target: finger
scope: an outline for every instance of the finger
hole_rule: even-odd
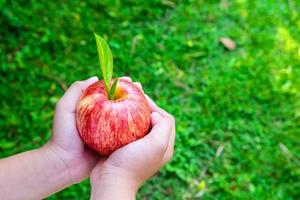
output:
[[[167,149],[169,142],[170,137],[172,130],[172,124],[170,120],[166,118],[165,118],[158,113],[157,112],[153,112],[151,115],[151,120],[152,128],[150,132],[145,138],[146,141],[157,150],[157,152],[164,154]]]
[[[80,97],[86,88],[92,84],[98,81],[98,77],[94,76],[96,77],[92,77],[84,81],[77,81],[72,84],[62,97],[57,104],[57,109],[66,111],[71,113],[75,112],[77,105],[78,102]]]
[[[168,161],[173,157],[174,147],[175,140],[176,136],[175,137],[176,132],[175,127],[175,118],[170,114],[163,109],[157,106],[155,102],[147,95],[145,95],[151,110],[152,111],[157,112],[162,116],[170,120],[172,125],[172,129],[169,141],[166,152],[165,153],[164,157],[163,162],[167,162]]]
[[[132,79],[130,77],[126,76],[122,77],[119,78],[119,79],[127,81],[132,82]]]
[[[149,106],[151,110],[151,112],[156,112],[154,111],[158,110],[158,107],[154,101],[146,94],[145,93],[145,97]]]
[[[152,128],[157,124],[159,123],[162,117],[159,113],[155,112],[152,112],[150,118],[151,116],[151,124]]]
[[[147,95],[145,95],[146,99],[151,110],[151,112],[157,112],[161,114],[163,116],[167,118],[170,118],[172,121],[172,118],[174,118],[173,116],[163,109],[157,106],[157,104]]]
[[[142,88],[142,87],[141,83],[137,82],[134,82],[134,85],[138,87],[141,91],[143,91]]]
[[[170,138],[167,149],[164,155],[163,161],[163,165],[164,164],[172,159],[174,152],[174,147],[176,135],[175,127],[175,123],[173,127],[172,125],[172,131],[170,137]]]

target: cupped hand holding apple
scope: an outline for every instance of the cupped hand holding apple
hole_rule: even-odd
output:
[[[113,152],[110,156],[106,158],[91,150],[83,143],[76,128],[75,117],[76,106],[84,92],[90,85],[97,83],[98,79],[96,76],[83,81],[78,81],[73,83],[56,105],[53,127],[53,135],[48,145],[53,153],[59,158],[69,172],[70,184],[78,182],[86,178],[90,175],[91,179],[92,195],[92,199],[115,199],[122,195],[120,199],[130,199],[134,198],[135,194],[144,181],[145,181],[162,167],[166,163],[172,158],[173,154],[175,135],[175,122],[174,117],[159,107],[145,94],[145,98],[150,109],[151,115],[151,129],[148,135],[122,147]],[[121,77],[119,81],[131,82],[130,77]],[[140,83],[132,83],[143,93]]]

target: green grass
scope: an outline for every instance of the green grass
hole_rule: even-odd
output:
[[[77,80],[84,79],[96,74],[100,75],[97,53],[93,32],[100,34],[108,41],[114,54],[115,75],[120,76],[127,75],[142,83],[145,91],[160,105],[176,117],[177,127],[176,154],[173,161],[158,174],[144,185],[138,195],[138,199],[199,199],[200,195],[204,199],[297,199],[300,195],[300,23],[300,2],[295,0],[254,1],[248,0],[218,0],[160,1],[113,1],[106,0],[101,3],[94,1],[79,2],[75,1],[12,1],[0,0],[0,128],[0,156],[3,157],[41,146],[49,139],[55,102],[59,99],[68,85]],[[48,199],[89,199],[89,183],[86,181],[56,194]],[[218,42],[221,36],[231,37],[236,43],[237,49],[229,52]],[[215,156],[218,148],[219,156]]]

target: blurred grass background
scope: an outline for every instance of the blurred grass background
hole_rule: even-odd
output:
[[[177,117],[177,132],[176,153],[173,161],[143,187],[138,195],[139,199],[297,199],[300,195],[300,24],[300,2],[295,0],[194,0],[108,1],[82,1],[0,0],[0,131],[0,156],[4,157],[40,146],[46,142],[50,136],[55,102],[61,97],[65,90],[72,82],[100,74],[96,47],[93,32],[97,33],[107,40],[113,51],[115,67],[115,76],[127,75],[142,83],[145,91],[161,106]],[[89,182],[85,181],[50,197],[49,199],[89,199]],[[221,37],[230,37],[236,44],[237,48],[229,52],[219,41]]]

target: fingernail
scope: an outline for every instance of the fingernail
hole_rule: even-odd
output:
[[[89,81],[97,81],[98,79],[98,77],[96,76],[94,76],[87,79]]]
[[[138,88],[142,89],[142,87],[141,83],[137,82],[134,82],[134,83]]]
[[[132,79],[130,77],[126,76],[122,77],[121,78],[121,79],[132,82]]]

